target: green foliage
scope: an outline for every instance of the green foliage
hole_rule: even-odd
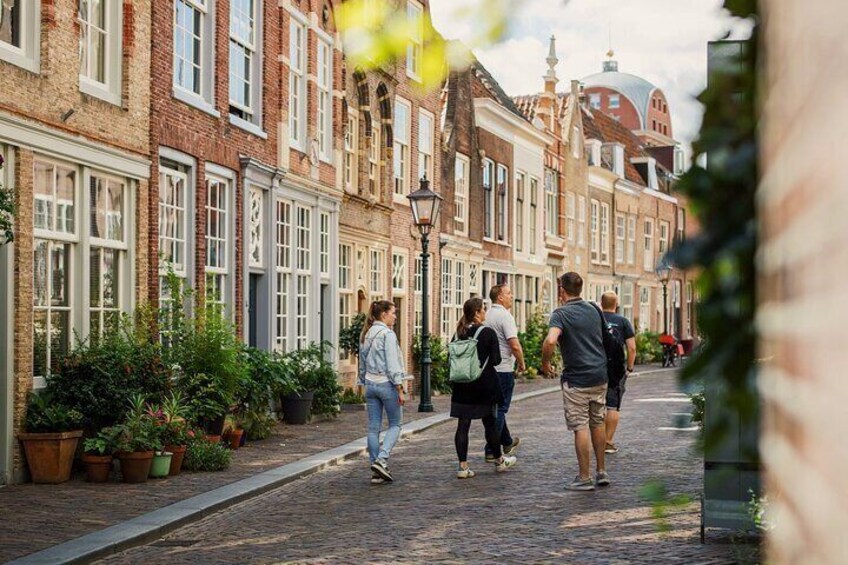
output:
[[[341,397],[341,404],[363,404],[366,402],[364,396],[352,388],[346,388],[343,393]]]
[[[114,424],[123,419],[130,399],[139,394],[147,400],[158,400],[171,388],[170,372],[163,361],[159,345],[147,339],[143,333],[138,333],[126,317],[114,330],[93,341],[78,342],[73,351],[61,362],[59,372],[48,376],[46,389],[56,401],[83,414],[85,428],[91,433]]]
[[[184,305],[195,294],[189,289],[183,289],[173,273],[169,272],[166,280],[171,298],[163,307],[160,318],[166,326],[166,337],[165,360],[175,371],[176,386],[187,398],[188,418],[194,422],[214,420],[227,414],[236,400],[236,392],[250,371],[242,356],[242,346],[231,324],[218,306],[206,305],[193,320],[184,316]]]
[[[358,313],[351,321],[348,327],[341,329],[339,333],[339,349],[344,352],[358,357],[359,351],[361,333],[366,321],[366,317],[364,313]]]
[[[688,198],[700,226],[700,234],[674,246],[670,256],[678,267],[700,271],[697,286],[700,297],[697,319],[703,345],[688,361],[682,372],[682,379],[721,382],[719,404],[751,423],[758,417],[755,367],[757,335],[754,313],[757,305],[755,258],[758,241],[755,194],[758,184],[758,67],[759,25],[758,6],[756,0],[726,0],[724,6],[732,16],[751,19],[755,25],[741,56],[725,69],[710,76],[708,88],[698,97],[706,108],[699,137],[693,146],[693,162],[698,163],[709,157],[709,168],[694,165],[680,180],[676,189]],[[707,449],[722,441],[731,428],[727,417],[710,429],[705,441]]]
[[[542,347],[548,332],[548,317],[543,313],[542,308],[538,306],[526,323],[525,331],[519,333],[518,338],[522,346],[527,372],[523,375],[531,380],[541,372],[542,360]],[[561,373],[562,361],[560,352],[557,346],[551,362],[555,374]]]
[[[651,504],[651,514],[656,523],[658,531],[663,532],[667,532],[671,530],[671,526],[668,520],[668,515],[670,510],[682,508],[692,502],[691,497],[685,494],[679,494],[672,496],[668,493],[665,483],[660,480],[651,480],[640,489],[640,496]]]
[[[15,214],[15,196],[13,191],[4,187],[0,183],[0,246],[14,241],[13,219]],[[0,156],[0,171],[2,171],[4,164],[3,156]]]
[[[136,452],[156,450],[162,450],[162,441],[161,432],[156,419],[150,412],[146,406],[144,396],[139,394],[132,397],[128,404],[129,408],[126,414],[126,418],[123,422],[105,430],[106,434],[114,434],[115,440],[115,450],[125,452]]]
[[[39,393],[29,392],[25,424],[26,431],[30,433],[56,433],[80,430],[83,426],[83,414],[78,410],[59,401],[51,391],[45,390]]]
[[[188,443],[183,465],[183,469],[190,471],[207,471],[214,472],[226,470],[231,465],[232,451],[220,443],[212,442],[204,438],[195,438]]]
[[[320,345],[312,343],[309,347],[290,352],[286,356],[292,372],[297,381],[299,390],[304,391],[310,391],[315,393],[312,408],[312,414],[334,415],[339,413],[342,388],[338,383],[338,375],[333,365],[326,358],[326,351],[329,347],[328,342]]]
[[[255,441],[265,439],[271,436],[273,429],[276,424],[276,419],[270,415],[267,411],[251,410],[245,414],[242,424],[243,429],[251,441]]]
[[[173,391],[170,395],[163,400],[161,407],[154,405],[148,405],[148,414],[154,418],[158,427],[160,439],[163,446],[174,445],[186,445],[190,438],[194,436],[194,431],[186,418],[189,414],[189,408],[180,391]]]
[[[658,342],[659,334],[655,332],[641,332],[636,335],[636,355],[635,364],[646,364],[650,363],[661,362],[663,353],[662,345]]]
[[[705,396],[703,390],[690,395],[690,400],[693,406],[691,418],[691,422],[697,424],[703,432],[705,409]]]
[[[109,427],[102,430],[94,437],[86,438],[83,445],[85,453],[93,455],[110,455],[115,452],[118,440],[118,428]]]
[[[769,518],[768,512],[769,504],[767,496],[759,496],[751,489],[748,490],[750,498],[747,507],[748,513],[758,532],[765,533],[774,529],[774,525]]]
[[[257,348],[245,347],[242,351],[242,359],[249,369],[240,379],[236,392],[237,413],[245,414],[254,410],[267,411],[272,400],[275,395],[285,395],[299,391],[299,384],[295,375],[292,370],[292,365],[289,359],[285,356],[275,352],[268,352]]]
[[[431,335],[430,340],[431,362],[430,376],[431,380],[431,389],[449,395],[452,391],[449,378],[449,368],[448,351],[446,346],[439,336]],[[414,369],[420,374],[420,362],[421,350],[420,337],[417,333],[413,339],[412,347],[413,361]]]

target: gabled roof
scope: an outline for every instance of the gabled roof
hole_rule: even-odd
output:
[[[517,107],[530,122],[536,117],[537,109],[541,98],[541,94],[535,94],[531,95],[521,95],[512,98]],[[566,115],[568,106],[569,94],[565,93],[559,93],[557,105],[558,115],[561,118]]]
[[[588,76],[582,79],[585,88],[600,87],[609,88],[619,92],[631,101],[639,114],[640,120],[643,128],[647,127],[646,122],[651,96],[657,87],[641,77],[627,73],[612,71],[606,71]]]
[[[474,74],[496,102],[521,118],[527,120],[526,116],[510,97],[506,93],[499,84],[484,66],[475,58],[472,62],[471,69]]]

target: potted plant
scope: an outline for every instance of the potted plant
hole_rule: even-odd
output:
[[[82,460],[86,468],[86,478],[87,482],[100,483],[108,482],[112,467],[114,449],[117,437],[117,429],[110,427],[100,431],[96,437],[88,438],[84,441],[84,452]]]
[[[237,416],[233,420],[233,427],[229,431],[228,439],[230,448],[235,450],[242,446],[242,440],[244,436],[243,419]]]
[[[189,423],[185,418],[188,412],[187,407],[183,400],[182,394],[178,391],[174,391],[163,401],[160,412],[161,418],[159,423],[160,429],[160,439],[165,451],[172,453],[168,475],[173,476],[180,474],[188,442],[196,435]]]
[[[130,403],[130,408],[125,422],[117,426],[116,455],[120,462],[122,478],[125,483],[139,483],[147,480],[156,450],[161,450],[161,443],[156,423],[145,410],[144,399],[139,395],[135,395]]]
[[[305,424],[313,413],[328,416],[336,415],[340,410],[340,401],[342,388],[338,383],[338,375],[334,367],[326,358],[325,349],[329,344],[312,344],[307,348],[295,351],[289,354],[292,373],[296,379],[299,391],[282,398],[285,421],[291,424]]]
[[[57,484],[67,481],[70,477],[74,455],[82,433],[82,414],[54,400],[48,392],[29,394],[25,426],[26,432],[17,434],[23,446],[33,483]]]
[[[350,387],[344,390],[340,400],[343,411],[347,412],[366,411],[366,402],[364,396],[358,391]]]

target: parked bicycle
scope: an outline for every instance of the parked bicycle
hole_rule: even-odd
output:
[[[678,360],[682,355],[682,347],[678,339],[671,335],[667,334],[661,334],[658,339],[663,349],[662,362],[662,367],[675,367]]]

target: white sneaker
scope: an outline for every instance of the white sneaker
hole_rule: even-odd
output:
[[[477,474],[469,468],[462,468],[460,467],[456,475],[458,479],[466,479],[474,477]]]
[[[497,472],[504,472],[508,469],[515,466],[517,463],[517,458],[514,456],[503,456],[501,462],[496,462],[495,467]]]

